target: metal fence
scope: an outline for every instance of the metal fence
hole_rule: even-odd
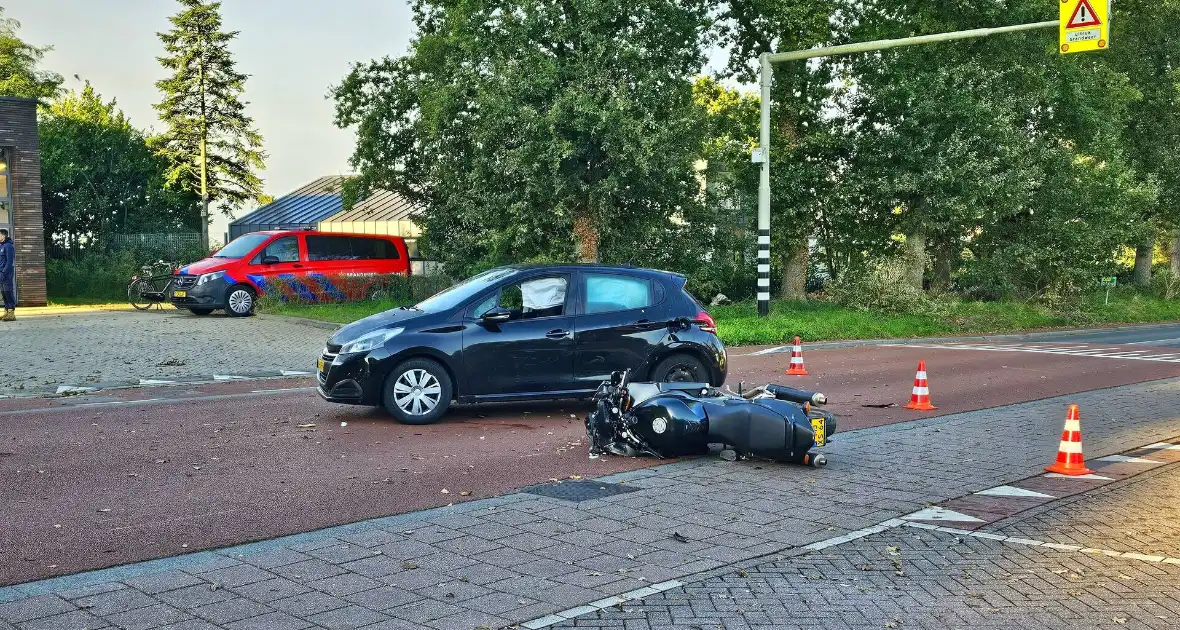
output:
[[[196,232],[167,233],[109,234],[93,239],[76,239],[69,242],[53,241],[47,250],[49,258],[64,259],[72,258],[84,253],[100,251],[106,252],[117,251],[150,251],[175,258],[202,249],[201,233]]]

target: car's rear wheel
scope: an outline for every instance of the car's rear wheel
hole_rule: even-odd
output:
[[[195,315],[200,316],[204,316],[208,315],[212,313],[214,309],[202,308],[191,308],[187,309]]]
[[[652,382],[682,382],[705,383],[709,382],[708,372],[703,363],[691,355],[685,354],[675,354],[661,361],[652,371],[651,378]]]
[[[255,304],[255,292],[249,287],[242,284],[238,284],[229,288],[226,295],[226,309],[227,314],[233,317],[243,317],[248,316],[253,312]]]
[[[435,422],[443,416],[449,408],[452,400],[453,386],[446,370],[437,362],[429,359],[419,358],[408,360],[395,367],[386,379],[383,394],[383,404],[387,411],[399,422],[412,425],[423,425]]]

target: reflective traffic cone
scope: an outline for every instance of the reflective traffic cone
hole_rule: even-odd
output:
[[[931,404],[930,400],[926,369],[924,360],[920,360],[918,365],[910,402],[903,407],[907,409],[918,410],[934,410],[937,408]]]
[[[1045,468],[1046,471],[1067,475],[1085,475],[1093,472],[1085,466],[1084,461],[1080,424],[1079,409],[1077,405],[1070,405],[1067,414],[1057,456],[1055,463]]]
[[[786,373],[788,375],[809,375],[805,368],[802,353],[800,338],[797,335],[794,339],[794,344],[792,349],[789,367]]]

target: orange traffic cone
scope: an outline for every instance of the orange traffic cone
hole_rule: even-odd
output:
[[[903,407],[907,409],[920,410],[934,410],[937,408],[931,404],[930,400],[926,369],[924,360],[920,360],[918,365],[910,402]]]
[[[1079,409],[1077,405],[1070,405],[1067,414],[1057,456],[1055,463],[1045,468],[1046,471],[1067,475],[1085,475],[1093,472],[1085,466],[1084,460],[1080,427]]]
[[[809,375],[805,368],[802,353],[800,338],[797,335],[794,339],[794,343],[791,354],[790,363],[786,375]]]

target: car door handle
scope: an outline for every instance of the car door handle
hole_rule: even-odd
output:
[[[293,264],[293,267],[296,268],[303,268],[303,265],[301,264],[295,263],[297,264]]]
[[[572,333],[569,331],[561,329],[555,329],[546,333],[546,337],[550,339],[563,339],[572,338]]]

